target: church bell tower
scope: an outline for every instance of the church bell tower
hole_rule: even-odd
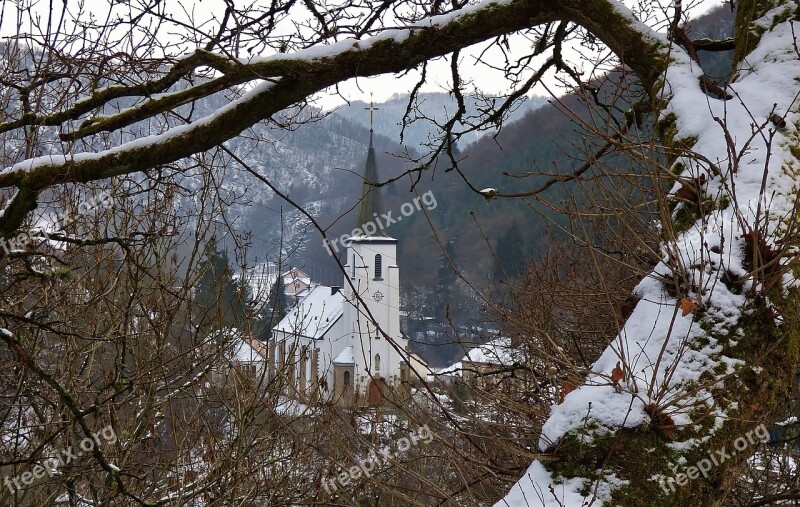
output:
[[[369,144],[363,175],[364,180],[358,217],[357,232],[347,240],[345,275],[342,292],[349,304],[345,304],[343,314],[345,330],[352,338],[354,357],[354,386],[357,393],[371,392],[370,384],[377,379],[390,385],[396,384],[400,378],[400,366],[406,360],[398,350],[406,351],[407,342],[400,331],[399,314],[399,269],[397,265],[397,240],[387,235],[382,226],[381,215],[383,211],[380,188],[373,185],[379,180],[371,127]],[[371,103],[369,109],[372,127],[372,114],[376,109]]]

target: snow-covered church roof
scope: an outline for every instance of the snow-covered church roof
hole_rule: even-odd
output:
[[[336,365],[354,365],[354,348],[352,344],[344,348],[340,354],[331,362]]]
[[[324,335],[342,315],[345,300],[341,291],[328,286],[318,285],[313,288],[278,324],[274,329],[291,335],[300,336],[316,339],[321,339]]]

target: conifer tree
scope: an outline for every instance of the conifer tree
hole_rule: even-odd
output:
[[[521,231],[515,219],[508,228],[498,239],[496,250],[496,264],[494,272],[494,277],[495,281],[509,280],[515,280],[520,276],[527,262],[527,257],[525,253],[525,246]]]
[[[288,304],[285,292],[285,286],[282,275],[278,275],[276,281],[271,287],[268,300],[268,304],[260,314],[257,319],[257,332],[258,338],[264,341],[268,339],[272,329],[283,319],[288,312]]]
[[[226,327],[244,328],[246,324],[249,291],[245,279],[241,276],[238,281],[234,278],[227,252],[219,249],[216,240],[212,239],[206,246],[203,259],[198,267],[202,274],[199,280],[194,296],[194,308],[195,324],[206,329],[218,329]]]

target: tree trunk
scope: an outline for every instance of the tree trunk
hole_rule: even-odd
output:
[[[662,87],[652,94],[656,101],[663,97],[659,128],[674,163],[663,174],[674,198],[682,188],[694,188],[691,199],[674,199],[668,204],[673,222],[663,229],[663,260],[635,290],[642,299],[615,340],[596,363],[585,384],[556,405],[543,429],[540,448],[558,459],[535,463],[499,505],[583,505],[588,501],[611,505],[724,505],[743,463],[769,436],[767,428],[785,406],[798,365],[799,299],[795,279],[798,274],[797,183],[800,150],[797,131],[800,60],[791,29],[796,7],[791,1],[771,9],[771,2],[755,1],[738,3],[736,46],[738,72],[729,88],[714,91],[687,50],[672,45]]]

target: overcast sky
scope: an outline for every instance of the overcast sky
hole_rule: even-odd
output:
[[[56,27],[59,23],[61,5],[65,5],[72,16],[81,11],[81,18],[92,15],[101,21],[110,15],[130,15],[130,5],[136,5],[137,0],[65,0],[61,1],[21,0],[2,0],[2,6],[0,16],[0,35],[7,36],[17,33],[17,18],[20,8],[29,9],[37,14],[41,28],[49,21]],[[411,71],[404,76],[389,75],[372,78],[353,79],[340,85],[339,90],[346,99],[369,101],[372,96],[377,103],[386,100],[397,94],[404,95],[409,93],[419,78],[419,71]],[[502,94],[508,92],[510,83],[501,73],[477,62],[478,54],[486,61],[500,61],[501,53],[496,50],[480,55],[486,44],[482,44],[462,52],[460,60],[464,79],[469,81],[464,91],[469,92],[476,87],[490,94]],[[225,8],[224,0],[164,0],[160,3],[170,15],[194,26],[207,26],[209,31],[219,24],[212,20],[215,14],[218,18]],[[428,64],[428,81],[422,91],[449,91],[450,74],[449,60],[440,60]],[[564,56],[586,76],[591,71],[596,54],[580,54],[570,51]],[[521,56],[531,48],[532,42],[519,35],[509,38],[511,52]],[[345,100],[333,90],[319,94],[317,104],[327,108],[340,104]],[[540,95],[548,95],[548,90],[559,95],[563,91],[551,74],[544,80],[545,86],[538,86],[533,93]],[[721,4],[722,0],[695,0],[689,11],[697,15]],[[658,17],[659,2],[647,1],[642,5],[653,15]],[[165,37],[180,30],[171,27],[160,32]],[[147,33],[147,28],[141,27],[139,31],[144,37]],[[634,1],[625,0],[626,5],[634,8]],[[304,16],[309,14],[302,8],[297,15]],[[293,29],[291,24],[286,24],[282,30]],[[31,31],[30,26],[24,26],[23,31]],[[33,32],[42,30],[34,27]],[[527,75],[534,71],[533,66]],[[544,61],[545,55],[538,62]],[[56,15],[49,16],[50,11]]]
[[[371,78],[353,79],[339,86],[339,91],[352,100],[369,101],[372,95],[377,103],[389,99],[396,93],[403,95],[409,94],[418,80],[421,73],[412,71],[404,76],[387,75]],[[503,74],[477,62],[478,56],[487,61],[500,61],[501,54],[498,49],[486,54],[480,54],[487,44],[481,44],[461,52],[461,66],[464,76],[470,79],[473,86],[491,94],[502,94],[509,91],[509,82]],[[450,75],[450,61],[441,59],[428,64],[428,83],[422,87],[422,91],[449,91]],[[590,60],[598,55],[593,54],[580,54],[574,51],[565,51],[565,58],[587,77],[594,66]],[[565,90],[551,73],[543,80],[544,86],[538,86],[533,90],[533,94],[547,96],[551,93],[559,95]],[[683,2],[692,16],[698,16],[723,3],[721,0],[697,0],[693,2]],[[336,90],[332,90],[320,95],[320,103],[328,108],[342,103],[343,99],[336,94]],[[531,42],[518,35],[509,40],[511,49],[518,48],[517,54],[522,55],[531,48]],[[657,2],[648,0],[648,7],[655,11]],[[633,8],[636,2],[626,0],[622,2]],[[547,57],[543,56],[534,62],[542,63]],[[658,16],[658,12],[653,12],[653,16]],[[670,2],[661,2],[666,6]]]

